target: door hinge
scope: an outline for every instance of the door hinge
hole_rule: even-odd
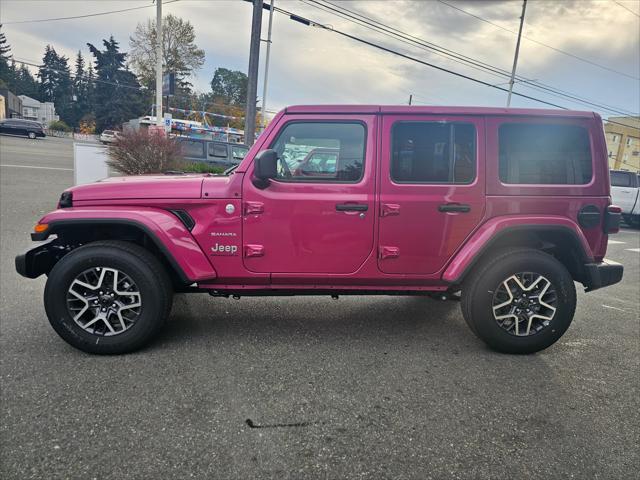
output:
[[[395,215],[399,215],[400,213],[400,205],[398,204],[394,204],[382,203],[380,214],[382,218],[383,217]]]
[[[263,245],[253,244],[248,244],[244,246],[244,251],[245,257],[259,257],[264,256],[264,247]]]
[[[244,202],[244,213],[245,215],[256,214],[260,214],[264,212],[264,204],[261,202],[254,202],[246,201],[248,202]]]
[[[379,252],[379,258],[383,260],[385,259],[394,258],[398,258],[399,256],[399,249],[398,247],[388,246],[381,246]]]

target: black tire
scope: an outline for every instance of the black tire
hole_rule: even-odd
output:
[[[44,293],[45,309],[50,323],[56,332],[69,344],[88,353],[101,354],[120,354],[135,351],[149,342],[159,331],[166,321],[171,311],[173,292],[171,281],[159,260],[148,251],[132,243],[120,241],[98,241],[78,248],[66,255],[57,263],[49,274]],[[75,322],[67,307],[67,292],[75,278],[87,269],[106,267],[116,269],[130,277],[138,288],[142,304],[136,321],[126,330],[116,335],[110,336],[97,335],[85,330]]]
[[[28,132],[28,138],[33,140],[36,139],[36,135],[37,136],[35,132]]]
[[[476,267],[464,284],[462,295],[462,313],[471,330],[490,347],[499,352],[515,354],[528,354],[540,351],[552,345],[566,332],[574,316],[576,304],[576,292],[572,277],[563,265],[551,255],[532,249],[508,249]],[[549,324],[538,332],[527,336],[516,336],[502,328],[494,318],[493,309],[494,291],[510,276],[522,272],[532,272],[543,276],[550,281],[557,294],[555,315]]]

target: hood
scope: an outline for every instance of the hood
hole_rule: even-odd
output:
[[[201,198],[204,175],[185,176],[181,175],[168,175],[146,176],[113,177],[94,183],[76,186],[68,190],[72,192],[74,201],[133,199],[194,199]]]

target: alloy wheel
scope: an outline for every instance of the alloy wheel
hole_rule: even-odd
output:
[[[72,282],[67,292],[67,309],[76,324],[89,333],[101,336],[111,336],[121,334],[133,326],[140,315],[142,307],[142,301],[141,294],[137,286],[129,276],[117,269],[104,267],[95,267],[82,272]]]
[[[510,276],[501,283],[495,291],[493,298],[492,309],[494,318],[500,327],[512,335],[519,336],[535,335],[550,325],[556,313],[558,296],[552,283],[545,277],[537,273],[529,272],[521,272]]]

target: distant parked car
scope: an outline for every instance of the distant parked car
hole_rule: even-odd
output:
[[[186,137],[176,137],[180,144],[183,158],[190,161],[203,162],[208,164],[226,167],[230,167],[238,164],[245,156],[249,149],[244,145],[224,142],[190,138]]]
[[[112,130],[104,130],[100,136],[100,142],[104,144],[114,143],[117,139],[119,135],[119,132]]]
[[[638,227],[640,226],[640,175],[634,172],[619,170],[610,171],[612,203],[620,207],[622,211],[622,216],[627,224]]]
[[[0,133],[15,135],[26,136],[32,139],[39,137],[45,137],[46,135],[41,124],[35,121],[29,120],[9,118],[11,119],[6,119],[0,120]]]

